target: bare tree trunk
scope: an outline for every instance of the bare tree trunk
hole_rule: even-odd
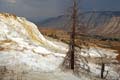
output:
[[[103,80],[104,77],[105,65],[106,64],[102,63],[101,68],[101,77]]]
[[[75,34],[76,30],[77,16],[77,4],[76,0],[73,0],[73,6],[72,19],[72,26],[70,38],[70,56],[71,54],[70,67],[73,71],[74,70],[75,60],[74,61],[75,56],[74,52],[75,54]]]
[[[68,68],[74,71],[75,67],[75,40],[76,32],[77,22],[78,24],[77,19],[77,11],[78,13],[77,4],[77,0],[73,0],[72,14],[70,17],[71,17],[71,23],[72,21],[71,26],[70,37],[69,50],[65,58],[65,62],[64,60],[63,65],[65,68]]]

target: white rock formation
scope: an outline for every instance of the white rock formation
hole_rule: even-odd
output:
[[[0,66],[7,66],[8,69],[12,69],[20,71],[25,70],[32,70],[39,71],[37,70],[44,71],[52,71],[59,67],[60,63],[63,61],[63,57],[66,55],[60,53],[61,51],[64,52],[67,50],[66,48],[62,46],[56,45],[52,42],[44,38],[44,37],[38,30],[36,25],[28,21],[24,18],[13,15],[6,13],[1,13],[0,16]]]

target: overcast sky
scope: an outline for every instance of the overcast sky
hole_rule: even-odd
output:
[[[6,12],[13,13],[19,16],[23,16],[29,18],[40,17],[42,19],[46,18],[51,17],[57,16],[63,14],[66,8],[70,3],[70,0],[0,0],[0,12]],[[106,11],[104,10],[110,11],[108,10],[120,11],[120,0],[81,0],[80,6],[81,4],[81,9],[86,11],[89,10],[89,11],[91,10],[104,11],[102,10]]]

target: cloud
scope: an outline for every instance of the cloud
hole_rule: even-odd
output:
[[[0,0],[0,1],[10,3],[16,3],[16,0]]]
[[[63,14],[67,12],[67,9],[69,9],[71,3],[70,0],[0,0],[0,12],[6,12],[13,13],[19,16],[23,16],[28,18],[31,17],[41,17],[45,18],[48,17],[52,17],[57,16]],[[116,1],[112,0],[107,1],[109,0],[81,0],[82,2],[80,4],[80,8],[83,8],[80,10],[93,10],[94,7],[95,9],[96,10],[117,10],[115,11],[119,10],[120,12],[120,0]]]
[[[56,16],[61,15],[59,8],[59,4],[61,3],[57,2],[61,0],[16,0],[12,2],[10,1],[12,0],[0,0],[0,11],[3,12],[7,12],[15,14],[19,16],[28,17],[26,18],[33,17],[41,17],[43,18],[52,17]],[[11,3],[15,3],[16,4],[11,4]]]

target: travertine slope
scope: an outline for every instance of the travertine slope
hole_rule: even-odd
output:
[[[9,69],[22,70],[26,69],[31,70],[51,71],[59,67],[60,64],[63,60],[63,56],[65,56],[65,53],[64,55],[60,53],[63,53],[67,51],[68,50],[64,47],[63,46],[54,44],[53,42],[46,39],[44,37],[38,30],[36,25],[28,21],[24,18],[13,15],[6,13],[1,13],[0,16],[0,66],[7,66]]]

